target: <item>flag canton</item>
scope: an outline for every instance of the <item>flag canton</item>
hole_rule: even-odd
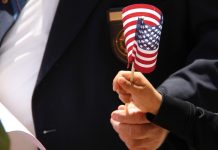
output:
[[[141,49],[150,51],[155,50],[159,47],[160,38],[161,34],[162,25],[161,24],[156,26],[150,26],[144,23],[144,20],[142,18],[138,18],[137,24],[136,31],[135,39],[138,45]]]

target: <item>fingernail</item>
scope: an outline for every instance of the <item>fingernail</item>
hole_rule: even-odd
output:
[[[118,117],[117,116],[115,113],[112,113],[111,116],[112,119],[117,120]]]

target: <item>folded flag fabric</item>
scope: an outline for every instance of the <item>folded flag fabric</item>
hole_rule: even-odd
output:
[[[122,13],[122,17],[124,32],[125,42],[126,48],[128,52],[128,66],[133,63],[135,69],[143,73],[148,73],[152,72],[155,68],[156,64],[161,33],[163,21],[163,17],[162,13],[159,9],[154,6],[146,4],[133,4],[123,8]]]
[[[135,52],[134,65],[135,69],[143,73],[148,73],[152,72],[155,68],[157,60],[158,50],[159,46],[160,38],[161,33],[162,25],[154,26],[150,26],[145,24],[143,19],[141,18],[139,18],[137,24],[135,38],[135,43],[133,48],[134,54]]]

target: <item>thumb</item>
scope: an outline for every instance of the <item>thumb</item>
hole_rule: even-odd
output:
[[[119,85],[121,86],[123,90],[124,90],[128,93],[132,93],[134,89],[134,88],[131,83],[130,81],[123,77],[120,77],[118,80]]]

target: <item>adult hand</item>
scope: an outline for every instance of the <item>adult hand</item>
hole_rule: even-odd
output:
[[[130,81],[131,72],[129,71],[120,71],[115,77],[113,81],[113,90],[117,92],[119,96],[119,99],[125,103],[133,102],[139,109],[146,113],[149,112],[155,114],[158,112],[162,101],[162,96],[140,72],[135,72],[134,75],[134,80],[132,84]]]
[[[163,128],[162,128],[151,123],[146,119],[145,114],[132,104],[129,104],[127,110],[128,108],[128,112],[126,111],[126,107],[123,105],[119,106],[118,110],[113,111],[111,115],[111,123],[114,129],[118,134],[120,138],[126,145],[130,150],[155,150],[161,146],[161,145],[164,141],[168,133],[168,131]]]

